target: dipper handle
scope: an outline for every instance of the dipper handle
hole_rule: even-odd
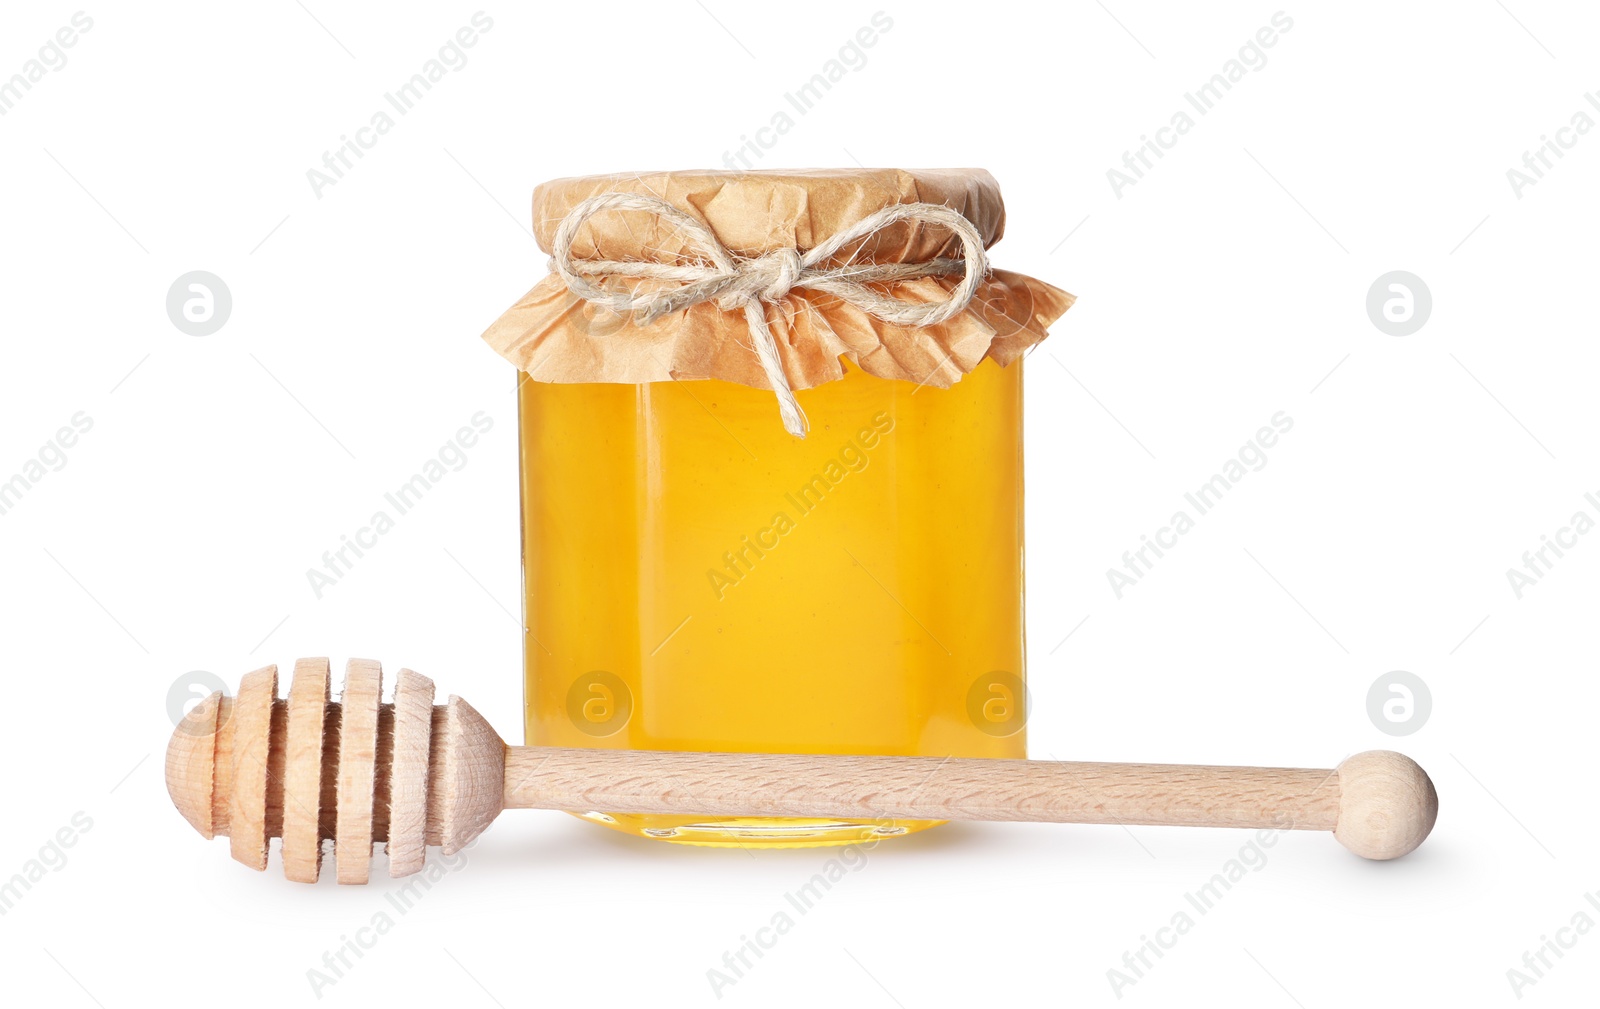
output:
[[[1370,859],[1390,859],[1412,851],[1432,830],[1438,800],[1428,776],[1410,758],[1384,750],[1350,756],[1334,770],[1313,769],[960,758],[713,753],[512,747],[506,752],[504,808],[615,809],[641,813],[938,820],[1016,821],[1327,830],[1354,853]]]

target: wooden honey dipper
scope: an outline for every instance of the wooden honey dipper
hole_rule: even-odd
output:
[[[175,729],[165,758],[168,790],[179,811],[204,836],[227,835],[234,859],[260,871],[266,868],[269,838],[281,837],[286,876],[298,882],[317,881],[324,840],[333,840],[338,883],[367,883],[374,842],[386,842],[391,877],[421,870],[428,844],[452,854],[470,843],[504,808],[611,809],[635,813],[881,819],[1028,821],[1328,830],[1348,849],[1368,859],[1391,859],[1415,850],[1435,824],[1438,797],[1426,772],[1403,754],[1374,750],[1350,756],[1334,770],[1038,761],[1010,759],[668,752],[507,746],[481,716],[458,696],[436,707],[432,680],[402,668],[391,704],[380,703],[381,668],[371,660],[350,660],[341,701],[331,702],[328,659],[299,659],[287,699],[278,699],[276,665],[244,675],[236,698],[216,692],[196,706]]]

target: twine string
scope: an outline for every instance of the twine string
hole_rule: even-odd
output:
[[[809,424],[792,390],[766,317],[766,305],[781,302],[791,291],[802,288],[827,293],[884,322],[911,328],[943,323],[966,309],[989,267],[981,236],[969,220],[946,206],[924,203],[897,204],[877,211],[805,252],[783,247],[757,257],[739,257],[725,248],[701,221],[660,198],[631,193],[610,193],[587,199],[573,208],[555,231],[550,266],[574,294],[643,325],[696,304],[711,302],[724,311],[743,311],[755,352],[776,396],[785,430],[796,437],[805,438]],[[572,247],[579,229],[591,216],[610,210],[646,211],[680,230],[708,263],[677,265],[657,262],[573,259]],[[940,225],[955,233],[963,246],[960,260],[942,257],[918,262],[823,265],[852,243],[901,221]],[[885,295],[864,285],[957,274],[963,277],[942,301],[908,302]],[[678,284],[655,290],[612,290],[597,282],[609,277],[666,281]]]

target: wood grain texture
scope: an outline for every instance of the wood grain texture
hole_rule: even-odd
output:
[[[230,832],[229,815],[234,777],[233,747],[235,723],[233,716],[235,701],[233,697],[223,696],[219,699],[217,728],[212,756],[212,790],[205,798],[210,805],[210,821],[215,835],[226,836]]]
[[[434,770],[441,780],[431,791],[440,797],[439,843],[445,855],[453,854],[476,838],[501,811],[507,747],[481,715],[460,697],[452,695],[446,707],[445,746],[442,760],[435,756]]]
[[[322,858],[321,803],[322,796],[324,725],[330,698],[330,667],[327,658],[308,658],[297,660],[287,702],[287,717],[282,848],[285,876],[292,881],[315,882],[319,876]]]
[[[1338,819],[1340,789],[1336,771],[1307,769],[1068,762],[965,758],[684,753],[550,748],[511,748],[507,754],[505,808],[612,809],[643,813],[701,813],[710,816],[824,816],[844,818],[1034,821],[1332,830]]]
[[[432,711],[430,741],[430,763],[427,788],[426,822],[425,843],[429,846],[439,846],[444,832],[444,818],[446,783],[443,767],[449,744],[449,723],[448,710],[445,705],[435,705]]]
[[[169,793],[180,812],[202,836],[209,840],[215,836],[213,809],[217,736],[223,695],[220,689],[208,696],[190,710],[174,730],[165,758],[165,777]]]
[[[276,696],[277,666],[271,665],[247,674],[241,679],[239,691],[234,703],[232,721],[233,739],[232,756],[233,778],[228,807],[228,825],[231,853],[234,859],[254,869],[266,869],[269,839],[267,810],[272,711]]]
[[[1341,783],[1341,808],[1334,835],[1347,849],[1366,858],[1378,860],[1394,859],[1415,849],[1428,836],[1436,822],[1439,801],[1432,782],[1423,770],[1407,756],[1389,751],[1367,751],[1350,756],[1338,766]]]
[[[435,689],[432,679],[403,668],[398,675],[393,708],[393,754],[390,767],[389,814],[387,850],[392,878],[407,875],[422,868],[426,852],[429,762],[431,747],[433,704]]]
[[[368,879],[374,836],[373,812],[381,684],[381,665],[373,660],[351,659],[347,664],[345,685],[341,700],[336,804],[335,841],[337,882],[349,884],[365,883]]]

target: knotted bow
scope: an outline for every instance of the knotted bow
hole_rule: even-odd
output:
[[[751,259],[734,255],[697,218],[656,197],[627,193],[610,193],[587,199],[572,209],[554,235],[550,266],[576,295],[619,314],[631,314],[638,324],[646,324],[666,314],[711,300],[723,311],[743,310],[758,358],[778,399],[785,430],[803,439],[809,427],[784,371],[766,317],[765,304],[782,301],[793,289],[804,288],[828,293],[885,323],[911,327],[934,325],[948,320],[965,309],[989,268],[981,236],[968,219],[948,207],[925,203],[897,204],[877,211],[804,253],[786,247]],[[649,211],[684,232],[710,265],[572,259],[572,243],[587,218],[607,210]],[[821,267],[844,247],[900,220],[942,225],[960,237],[963,259],[938,258],[920,262],[847,264]],[[943,301],[908,302],[889,297],[864,285],[959,273],[964,276]],[[682,286],[650,291],[611,291],[588,279],[608,276],[677,281]]]

